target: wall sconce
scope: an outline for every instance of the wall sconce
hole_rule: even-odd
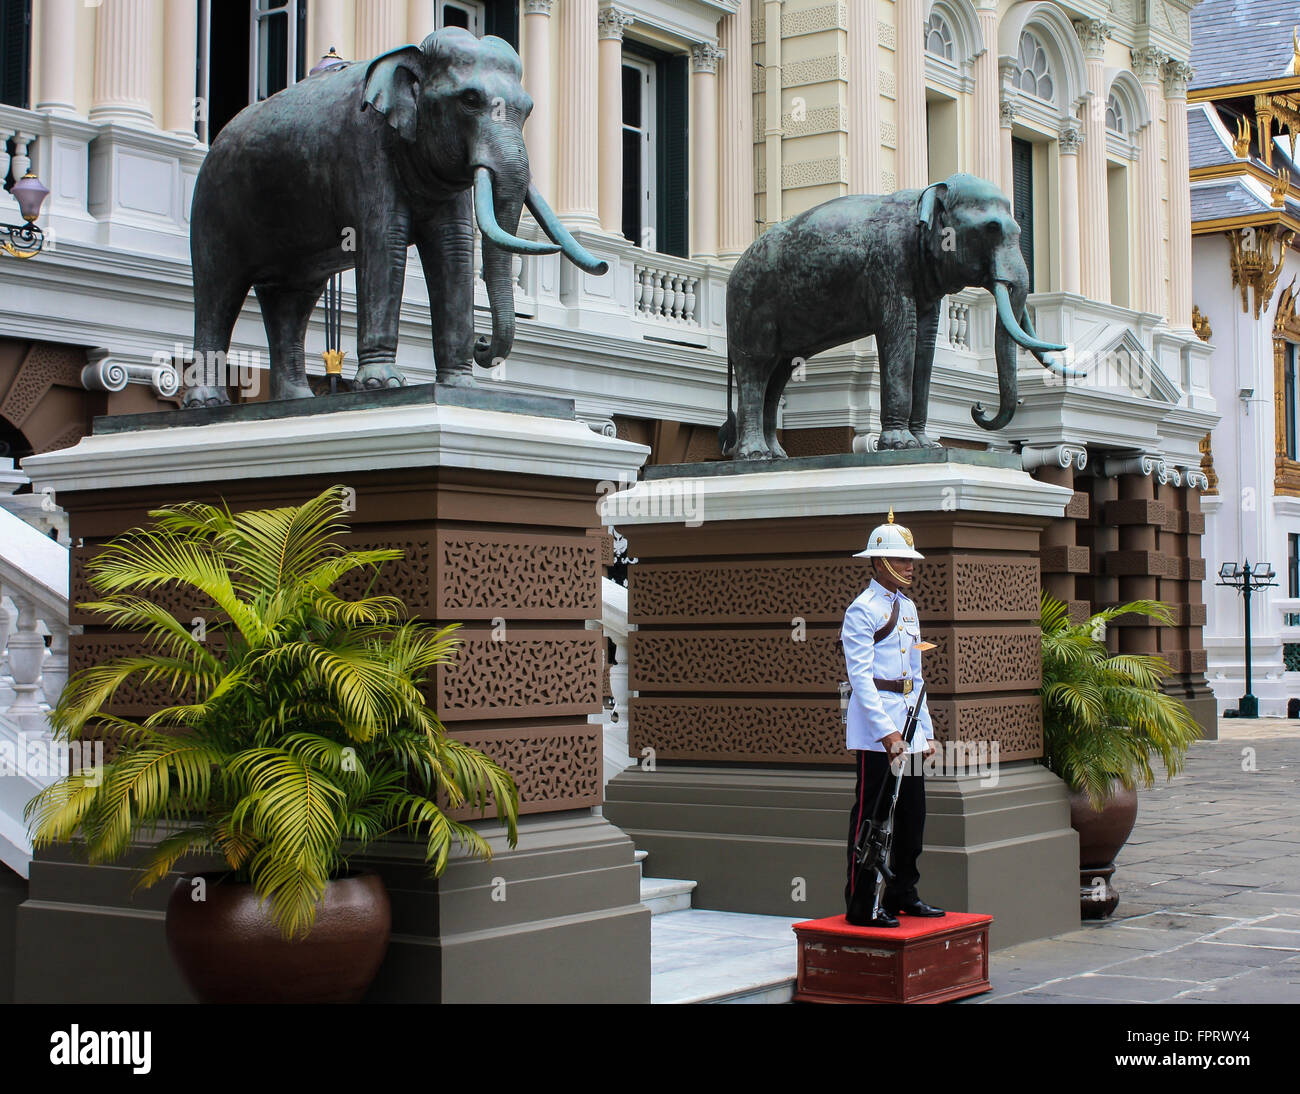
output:
[[[11,193],[17,202],[24,221],[22,225],[0,224],[0,249],[17,258],[31,258],[40,252],[44,244],[44,233],[35,222],[49,191],[34,174],[29,172],[12,185]]]

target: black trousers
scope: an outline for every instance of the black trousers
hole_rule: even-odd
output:
[[[918,898],[917,885],[919,878],[917,863],[922,850],[926,810],[925,783],[920,752],[907,756],[895,814],[891,861],[894,881],[887,886],[882,903],[889,910]],[[874,875],[855,877],[853,852],[859,833],[860,818],[871,810],[889,773],[888,757],[884,751],[858,750],[856,754],[857,782],[848,835],[848,879],[845,892],[846,908],[858,910],[855,919],[869,916],[874,896]],[[887,811],[889,803],[887,795],[880,803],[880,820]]]

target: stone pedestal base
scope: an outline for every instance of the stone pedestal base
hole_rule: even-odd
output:
[[[854,790],[853,772],[762,768],[660,767],[655,772],[633,767],[607,785],[605,814],[647,852],[657,875],[695,879],[694,907],[771,915],[824,917],[843,913],[849,816]],[[1001,766],[995,783],[972,776],[927,778],[926,847],[920,861],[922,898],[948,910],[988,912],[996,917],[990,941],[996,949],[1078,927],[1078,837],[1069,824],[1069,805],[1064,783],[1040,765],[1027,763]]]
[[[428,878],[421,845],[406,843],[384,845],[352,860],[354,867],[374,869],[384,878],[393,907],[393,941],[366,1002],[577,1002],[646,1003],[650,996],[650,912],[639,903],[639,874],[630,840],[607,822],[584,812],[522,818],[517,849],[510,850],[500,828],[481,828],[495,852],[491,863],[455,859],[440,879]],[[164,937],[164,913],[172,882],[132,892],[139,873],[125,865],[88,866],[61,849],[39,853],[32,864],[29,897],[17,910],[14,1001],[24,1003],[177,1003],[194,1001],[173,963]],[[216,867],[215,859],[186,861],[184,871]]]

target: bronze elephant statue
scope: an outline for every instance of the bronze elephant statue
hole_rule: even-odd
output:
[[[930,383],[941,299],[970,285],[985,288],[995,296],[998,320],[995,346],[1000,406],[991,416],[977,403],[971,415],[983,429],[998,430],[1010,423],[1016,407],[1016,345],[1027,348],[1045,367],[1065,377],[1080,372],[1044,355],[1067,348],[1038,340],[1025,309],[1029,276],[1019,245],[1020,231],[1005,195],[992,183],[964,173],[922,189],[901,190],[885,196],[853,195],[834,199],[772,227],[747,249],[729,275],[727,294],[729,394],[734,375],[738,402],[719,435],[723,453],[739,460],[785,457],[776,435],[776,410],[796,363],[819,352],[874,334],[881,365],[881,449],[940,447],[926,432]]]
[[[510,354],[515,322],[511,255],[561,252],[584,270],[599,274],[608,268],[576,243],[532,184],[522,130],[533,104],[521,84],[521,59],[506,41],[450,28],[366,62],[347,63],[314,74],[238,114],[215,138],[196,181],[190,221],[195,305],[195,381],[186,384],[183,406],[218,405],[229,399],[217,369],[228,351],[232,330],[250,287],[257,293],[269,344],[272,399],[309,396],[303,344],[310,316],[332,274],[356,266],[358,371],[357,387],[398,386],[405,381],[396,366],[399,316],[408,246],[416,245],[428,285],[437,380],[449,384],[473,384],[473,363],[487,365]],[[492,334],[475,342],[473,322],[473,224],[482,231],[483,275],[490,303]],[[552,242],[527,241],[515,235],[525,205]]]

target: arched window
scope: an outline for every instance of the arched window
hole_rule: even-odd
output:
[[[1114,93],[1111,93],[1107,102],[1105,124],[1107,130],[1123,135],[1127,132],[1126,120],[1123,105]]]
[[[924,47],[926,52],[936,55],[950,61],[954,61],[953,35],[946,21],[940,13],[936,11],[930,14],[924,30]]]
[[[1052,102],[1055,96],[1054,80],[1048,56],[1041,42],[1032,34],[1027,31],[1022,33],[1019,44],[1018,62],[1021,69],[1017,84],[1021,90],[1043,101]]]

